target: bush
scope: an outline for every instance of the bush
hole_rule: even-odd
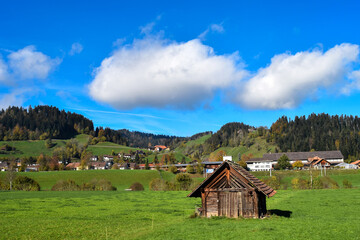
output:
[[[28,177],[24,176],[19,176],[15,179],[14,184],[14,188],[15,190],[30,191],[40,191],[40,185],[34,180]]]
[[[192,165],[188,165],[186,168],[186,172],[190,174],[194,174],[195,172],[195,170],[193,166]]]
[[[339,184],[334,180],[331,178],[327,176],[323,177],[319,177],[315,179],[314,178],[313,184],[313,188],[316,189],[327,189],[325,188],[337,189],[339,188]]]
[[[192,180],[189,174],[185,174],[181,173],[177,175],[176,174],[175,182],[176,180],[176,185],[177,185],[179,190],[189,190],[190,185],[191,187]]]
[[[271,177],[262,179],[263,182],[267,185],[276,190],[280,189],[280,181],[279,177],[273,176]]]
[[[141,183],[137,182],[133,183],[130,187],[130,189],[133,191],[143,191],[144,189],[143,185]]]
[[[178,170],[175,166],[170,166],[168,170],[170,172],[174,174],[176,174]]]
[[[96,180],[98,179],[93,179],[92,181],[88,183],[84,183],[81,187],[81,190],[88,191],[115,191],[117,190],[116,187],[112,186],[111,182],[108,180],[104,179]]]
[[[117,189],[117,188],[113,186],[109,180],[104,179],[100,179],[99,182],[98,180],[95,186],[95,190],[98,191],[116,191]]]
[[[308,180],[301,178],[293,178],[291,182],[293,190],[294,189],[309,189],[310,187],[310,182]]]
[[[153,178],[149,184],[149,186],[150,190],[155,191],[160,191],[164,190],[164,183],[161,179],[157,178],[154,178],[154,180]]]
[[[343,187],[346,188],[352,188],[352,184],[349,180],[345,179],[343,181]]]
[[[66,180],[60,180],[50,189],[53,191],[77,191],[81,190],[80,186],[75,183],[74,181],[69,179],[70,180],[64,181]]]

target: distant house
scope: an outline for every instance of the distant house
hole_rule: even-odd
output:
[[[91,169],[98,170],[105,170],[106,168],[106,164],[108,163],[104,162],[92,162],[91,165]]]
[[[25,170],[25,172],[35,172],[39,171],[40,165],[38,164],[30,164],[32,165],[28,165]]]
[[[80,163],[81,162],[72,162],[71,164],[70,162],[67,166],[66,164],[66,168],[69,168],[71,170],[81,170]]]
[[[349,169],[358,169],[359,167],[355,164],[349,164],[344,162],[336,165],[335,166],[336,168]]]
[[[131,170],[140,169],[138,164],[134,163],[125,163],[121,165],[119,169],[122,170]]]
[[[149,169],[150,170],[156,170],[156,165],[151,163],[149,165],[148,163]],[[145,165],[147,164],[139,164],[139,169],[144,170],[145,170]]]
[[[0,170],[3,171],[7,171],[8,167],[8,163],[6,162],[0,162]]]
[[[98,156],[94,155],[90,157],[90,161],[98,161],[99,160]]]
[[[114,157],[115,156],[109,155],[104,155],[103,158],[104,161],[113,161]]]
[[[360,160],[358,160],[356,161],[351,163],[352,165],[356,165],[356,166],[360,167]]]
[[[223,163],[223,161],[211,162],[207,161],[203,161],[202,164],[204,167],[204,174],[206,178],[209,175],[207,174],[212,174],[215,170],[216,169]]]
[[[161,151],[167,149],[167,147],[163,145],[156,145],[154,146],[155,150],[156,151],[160,152]]]
[[[272,197],[277,192],[265,184],[251,174],[239,165],[229,161],[225,161],[196,188],[187,197],[201,197],[202,202],[202,206],[199,210],[201,216],[205,217],[218,216],[224,216],[232,218],[237,218],[241,217],[250,218],[258,218],[263,217],[267,214],[266,201],[266,197]]]
[[[285,154],[289,159],[291,164],[292,164],[297,161],[301,161],[305,164],[307,163],[309,158],[311,158],[318,157],[326,160],[331,164],[337,164],[343,162],[344,162],[344,157],[340,151],[316,151],[312,152],[294,152],[274,153],[268,153],[263,155],[263,159],[270,160],[272,160],[272,164],[276,164],[278,159],[283,155]]]
[[[246,160],[247,167],[248,167],[250,171],[270,171],[272,168],[272,160],[268,160],[263,158],[253,158],[247,161]]]
[[[312,158],[310,158],[309,161],[309,165],[314,168],[317,169],[326,168],[330,168],[330,162],[322,158],[316,157]]]

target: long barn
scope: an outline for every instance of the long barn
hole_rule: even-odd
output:
[[[200,209],[200,215],[205,217],[218,216],[224,216],[234,218],[242,217],[249,218],[259,218],[265,216],[267,212],[266,205],[266,197],[271,197],[277,192],[271,188],[237,164],[230,162],[223,162],[215,171],[215,172],[205,179],[188,197],[201,197],[202,201],[202,206]]]

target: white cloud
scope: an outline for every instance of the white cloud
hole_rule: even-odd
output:
[[[324,53],[318,50],[299,52],[294,55],[288,53],[274,56],[271,61],[271,63],[268,67],[261,69],[250,79],[237,89],[237,94],[235,101],[243,106],[253,109],[274,109],[291,108],[295,107],[308,97],[315,96],[318,90],[322,88],[328,88],[343,80],[350,69],[349,64],[358,60],[359,50],[359,46],[352,44],[341,44],[334,47]]]
[[[109,104],[118,109],[129,109],[139,107],[152,107],[161,108],[169,106],[180,108],[190,108],[206,100],[211,99],[216,90],[226,88],[243,77],[247,73],[237,65],[238,58],[237,54],[229,55],[216,55],[211,47],[204,45],[197,39],[182,43],[170,42],[156,38],[147,38],[142,40],[135,40],[131,46],[124,46],[115,51],[112,56],[103,60],[100,67],[96,69],[94,79],[89,86],[90,94],[97,101]]]
[[[69,55],[72,56],[76,54],[78,54],[82,52],[83,48],[83,47],[80,43],[76,42],[77,43],[73,43],[71,47],[71,50],[69,51]]]
[[[48,56],[42,53],[43,52],[38,52],[34,46],[28,46],[24,48],[12,53],[8,55],[9,65],[14,75],[22,79],[43,79],[47,78],[50,72],[54,70],[56,66],[60,64],[61,60],[57,59],[52,59]]]
[[[360,70],[358,70],[350,73],[348,77],[350,81],[350,82],[345,85],[341,90],[341,93],[345,95],[350,95],[353,91],[360,90]]]
[[[223,33],[225,31],[223,26],[221,25],[223,24],[211,24],[207,29],[198,36],[199,39],[204,40],[209,33]]]
[[[9,78],[8,67],[1,57],[0,58],[0,82],[7,82]]]
[[[5,109],[9,107],[10,106],[22,106],[29,96],[34,94],[34,93],[38,91],[34,89],[16,89],[11,92],[6,94],[4,94],[0,95],[0,109]]]

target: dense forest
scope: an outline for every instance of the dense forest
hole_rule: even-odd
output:
[[[297,117],[293,120],[289,120],[286,116],[282,117],[272,124],[270,131],[271,134],[270,139],[276,142],[281,151],[309,151],[314,150],[318,151],[333,150],[340,150],[346,159],[358,159],[360,156],[360,118],[352,116],[337,115],[333,116],[326,114],[311,114],[306,118],[305,116]]]
[[[30,106],[29,108],[15,107],[10,107],[6,110],[2,109],[0,112],[0,140],[42,140],[51,138],[55,139],[69,139],[75,137],[75,135],[82,133],[92,135],[94,144],[101,141],[108,141],[124,145],[135,147],[146,147],[150,145],[163,145],[170,146],[184,139],[180,137],[153,134],[134,131],[134,132],[125,129],[119,130],[114,130],[109,128],[97,127],[94,131],[94,126],[92,121],[79,114],[64,111],[52,106],[37,106],[33,108]]]
[[[71,138],[80,133],[89,133],[94,130],[93,122],[90,120],[79,114],[62,111],[55,107],[49,106],[37,106],[33,108],[31,106],[28,108],[10,107],[6,110],[2,109],[0,112],[0,140],[29,140],[53,138],[67,139]]]

